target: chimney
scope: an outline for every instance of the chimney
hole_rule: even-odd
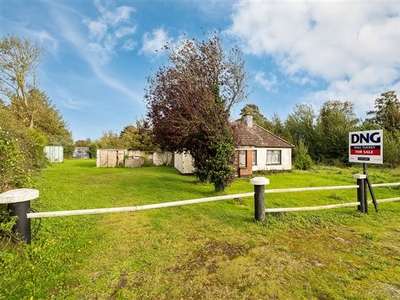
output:
[[[250,114],[248,114],[244,116],[244,121],[247,126],[247,127],[252,128],[253,126],[253,116]]]

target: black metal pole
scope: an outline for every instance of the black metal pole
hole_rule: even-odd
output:
[[[378,205],[373,189],[372,185],[369,179],[368,175],[367,174],[366,181],[367,185],[371,195],[372,201],[374,205],[376,213],[377,212],[379,212]]]
[[[265,197],[264,186],[262,185],[256,185],[254,188],[255,193],[254,197],[255,213],[255,219],[264,223],[265,221],[265,203],[264,201]]]
[[[12,216],[16,216],[18,217],[16,223],[13,228],[13,232],[17,234],[20,237],[21,241],[25,242],[28,244],[32,243],[31,242],[31,223],[30,219],[27,218],[27,213],[29,213],[30,209],[30,201],[23,201],[25,202],[10,203],[9,202],[8,207],[10,211],[10,215]]]
[[[21,189],[16,189],[7,191],[0,194],[0,204],[7,204],[11,216],[16,216],[17,218],[16,223],[13,228],[13,231],[19,236],[20,240],[29,244],[31,241],[31,222],[27,215],[30,211],[30,201],[39,197],[39,191],[35,189],[19,188]]]
[[[264,224],[265,220],[265,184],[269,184],[269,180],[267,178],[263,177],[256,177],[250,180],[250,182],[254,185],[254,204],[255,216],[255,220],[260,221]]]
[[[368,205],[367,188],[367,183],[366,185],[364,180],[364,199],[365,205],[364,203],[365,208],[364,213],[368,213]],[[366,181],[368,177],[367,170],[367,164],[365,163],[363,163],[363,173],[366,177],[365,178]]]
[[[358,211],[362,212],[363,213],[367,213],[367,206],[365,188],[365,183],[366,175],[362,174],[355,174],[354,176],[357,180],[358,189],[357,190],[357,198],[359,203],[358,207]]]

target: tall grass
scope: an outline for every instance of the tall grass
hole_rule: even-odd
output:
[[[264,225],[253,221],[253,198],[249,197],[209,203],[128,213],[50,218],[42,219],[39,231],[30,245],[1,242],[0,299],[396,299],[400,297],[400,202],[381,204],[379,214],[370,209],[370,214],[360,214],[353,207],[327,211],[268,214]],[[193,176],[183,176],[170,167],[150,167],[135,169],[114,168],[106,169],[95,168],[94,160],[68,160],[61,164],[52,164],[36,182],[41,197],[31,204],[37,211],[47,211],[139,205],[216,196],[213,186],[199,183]],[[298,171],[276,174],[264,174],[271,182],[266,188],[284,188],[356,184],[352,174],[363,172],[358,168],[342,169],[330,167],[320,167],[310,171]],[[356,190],[335,190],[302,193],[266,194],[266,207],[306,206],[350,202],[356,201]],[[371,167],[369,172],[372,183],[399,181],[400,171]],[[253,188],[248,179],[236,179],[225,194],[252,192]],[[399,187],[375,189],[378,199],[399,196]]]

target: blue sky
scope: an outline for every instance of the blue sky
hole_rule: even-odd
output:
[[[375,100],[382,92],[394,90],[399,94],[400,86],[400,1],[234,1],[151,1],[61,0],[55,1],[1,0],[0,15],[0,33],[2,37],[12,34],[38,42],[45,51],[45,57],[37,72],[37,85],[60,111],[67,122],[75,140],[88,138],[97,139],[106,131],[120,132],[127,125],[135,124],[135,119],[145,117],[146,111],[143,96],[147,77],[154,74],[161,65],[166,62],[166,55],[160,48],[168,42],[178,45],[183,38],[204,38],[204,32],[220,31],[226,49],[235,44],[242,50],[250,80],[251,96],[232,110],[232,118],[237,118],[242,107],[249,103],[256,104],[268,119],[275,113],[284,120],[296,104],[307,103],[312,104],[317,112],[323,102],[330,100],[352,101],[358,117],[365,118],[365,112],[372,109]]]

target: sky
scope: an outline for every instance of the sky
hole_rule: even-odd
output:
[[[384,1],[253,1],[207,0],[201,1],[111,0],[0,0],[0,34],[2,39],[10,34],[36,42],[43,48],[45,55],[37,71],[36,84],[60,111],[75,139],[98,139],[107,131],[118,133],[126,126],[134,124],[146,116],[146,106],[143,99],[148,77],[154,75],[159,68],[167,63],[167,54],[162,48],[167,43],[177,45],[185,38],[206,39],[208,34],[218,30],[226,52],[235,45],[242,51],[246,70],[250,77],[249,85],[250,97],[233,108],[231,115],[232,119],[239,118],[240,110],[247,104],[256,104],[267,119],[277,114],[283,121],[292,113],[296,104],[311,104],[317,114],[323,102],[330,100],[351,101],[354,105],[357,118],[366,119],[366,111],[373,109],[375,100],[384,92],[392,90],[400,93],[400,0]]]

